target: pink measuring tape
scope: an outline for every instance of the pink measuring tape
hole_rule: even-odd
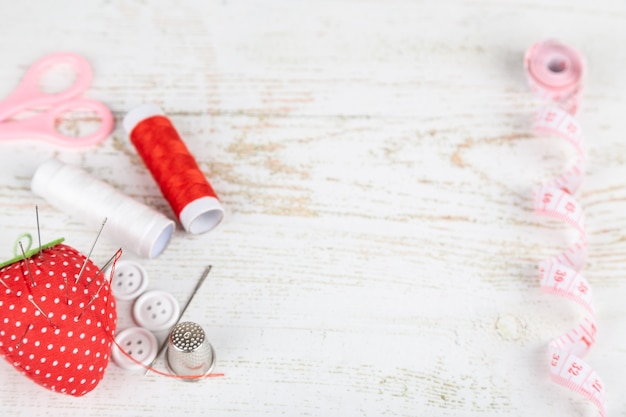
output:
[[[579,303],[586,311],[587,315],[580,324],[564,335],[551,341],[549,345],[549,366],[551,378],[556,382],[584,396],[596,406],[599,416],[605,417],[605,390],[601,379],[589,364],[582,359],[594,343],[597,330],[595,312],[591,286],[581,273],[586,261],[586,235],[583,209],[574,197],[583,180],[585,159],[582,129],[573,116],[577,108],[585,65],[582,56],[573,49],[553,41],[544,41],[531,46],[525,55],[525,65],[531,88],[544,98],[562,105],[546,107],[538,112],[534,125],[536,133],[559,137],[569,143],[577,150],[577,160],[565,174],[537,188],[535,192],[534,207],[537,214],[558,219],[571,226],[578,232],[579,238],[571,248],[539,265],[541,290],[555,294]]]
[[[542,98],[558,103],[573,115],[577,110],[582,89],[582,80],[585,69],[584,57],[575,49],[552,40],[547,40],[532,45],[526,53],[524,61],[531,89]]]

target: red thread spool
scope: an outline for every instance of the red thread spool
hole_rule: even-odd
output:
[[[223,217],[223,209],[215,192],[207,180],[171,122],[165,115],[161,108],[153,104],[146,104],[129,111],[123,121],[124,127],[136,149],[159,186],[183,227],[188,233],[197,234],[208,232],[219,224]]]

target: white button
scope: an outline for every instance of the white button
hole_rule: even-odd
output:
[[[123,330],[118,333],[115,338],[118,345],[123,349],[124,353],[117,346],[113,346],[112,353],[112,360],[121,368],[130,370],[143,368],[125,355],[127,355],[148,366],[156,356],[158,349],[158,345],[156,337],[149,331],[145,329],[137,327],[132,327]]]
[[[168,330],[177,322],[179,314],[179,305],[175,298],[170,294],[166,292],[158,290],[152,290],[141,295],[135,302],[133,306],[133,318],[138,325],[152,331],[156,331]]]
[[[114,296],[120,300],[131,300],[137,297],[144,292],[148,285],[148,275],[144,268],[136,262],[123,260],[116,263],[111,288]],[[110,275],[111,268],[107,268],[106,275],[107,279]]]

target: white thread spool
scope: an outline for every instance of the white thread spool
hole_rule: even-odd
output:
[[[32,191],[60,210],[71,214],[79,218],[89,226],[98,227],[106,217],[107,221],[102,233],[104,236],[141,256],[148,258],[157,258],[168,244],[175,228],[174,222],[155,210],[134,200],[107,184],[95,178],[79,168],[66,165],[57,160],[53,159],[41,164],[33,176],[31,184]]]

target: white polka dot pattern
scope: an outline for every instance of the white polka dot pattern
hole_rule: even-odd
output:
[[[28,268],[23,260],[0,269],[0,278],[6,285],[0,285],[0,355],[31,380],[53,391],[76,396],[84,395],[94,389],[102,378],[109,361],[117,320],[115,299],[111,293],[108,280],[92,262],[88,261],[80,280],[75,284],[76,279],[85,260],[84,256],[70,246],[58,244],[28,259]]]

